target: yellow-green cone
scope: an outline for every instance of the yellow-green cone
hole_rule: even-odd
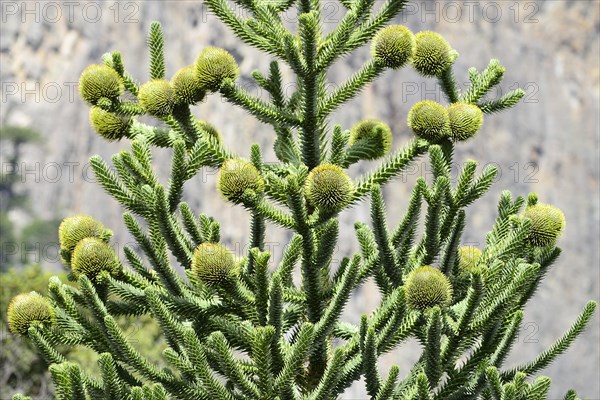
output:
[[[78,88],[81,98],[88,103],[94,105],[102,98],[115,99],[122,95],[124,88],[122,80],[118,73],[113,69],[105,65],[93,64],[85,68],[80,77]]]
[[[407,27],[400,25],[393,25],[385,28],[378,33],[375,37],[372,44],[372,54],[376,62],[388,68],[397,69],[402,67],[407,63],[414,53],[416,43],[414,35]]]
[[[450,131],[449,116],[447,110],[441,105],[434,101],[426,100],[414,105],[409,112],[408,117],[408,125],[413,131],[416,136],[431,141],[437,141],[449,135]]]
[[[323,164],[314,168],[308,175],[305,186],[305,194],[310,204],[326,212],[337,212],[347,205],[351,199],[354,186],[352,181],[342,168],[336,165],[328,164]]]
[[[85,238],[92,237],[101,238],[107,240],[111,236],[111,231],[106,229],[103,224],[91,217],[86,215],[75,215],[64,219],[59,226],[58,232],[60,247],[63,251],[71,252],[79,242]]]
[[[207,285],[212,286],[220,286],[229,282],[235,278],[236,272],[236,267],[234,258],[230,251],[223,245],[216,243],[210,243],[206,242],[199,245],[194,251],[191,270],[194,275],[201,281]]]
[[[359,122],[352,127],[349,141],[350,145],[360,141],[365,141],[375,146],[372,147],[376,150],[371,154],[366,154],[364,158],[367,159],[376,159],[382,157],[390,151],[392,143],[392,133],[390,127],[382,121],[374,119],[366,119]]]
[[[30,326],[33,322],[52,323],[54,320],[54,312],[48,300],[35,291],[28,293],[23,293],[16,296],[11,300],[8,306],[7,315],[9,330],[13,333],[26,335]]]
[[[119,140],[127,134],[130,127],[132,119],[129,117],[122,116],[106,111],[101,108],[96,106],[92,106],[89,113],[90,123],[94,130],[101,136],[110,141],[114,141]]]
[[[106,271],[112,274],[118,272],[119,262],[117,256],[111,247],[106,243],[100,239],[92,237],[88,237],[80,241],[74,248],[71,260],[71,270],[76,278],[82,275],[85,275],[92,279],[102,271]]]
[[[196,76],[195,65],[190,65],[179,70],[171,80],[171,83],[173,90],[174,99],[177,104],[194,104],[202,100],[205,95],[205,91]]]
[[[538,203],[534,205],[526,207],[525,211],[523,216],[531,220],[531,225],[530,232],[528,236],[528,240],[531,245],[541,247],[555,244],[557,239],[565,228],[565,217],[562,211],[555,206]]]
[[[242,196],[246,190],[252,190],[255,192],[262,192],[264,188],[264,182],[259,172],[253,164],[247,160],[240,158],[233,158],[225,161],[221,167],[218,177],[217,188],[224,198],[234,203],[240,203],[242,200]]]
[[[169,81],[163,80],[153,80],[143,84],[139,89],[138,98],[141,105],[148,114],[158,117],[164,117],[172,113],[174,105],[173,89]]]
[[[454,103],[448,107],[448,111],[451,136],[454,141],[463,141],[472,137],[476,134],[483,124],[483,113],[480,108],[473,104],[461,103]]]
[[[202,50],[195,63],[196,75],[199,81],[201,87],[208,91],[217,91],[225,79],[230,79],[235,80],[239,74],[239,70],[236,62],[233,56],[224,49],[215,47],[208,47]]]
[[[446,276],[439,269],[429,266],[421,266],[412,271],[405,284],[405,290],[407,302],[413,309],[424,310],[436,306],[448,306],[452,297],[452,285]]]
[[[416,47],[412,62],[415,69],[424,76],[429,77],[438,76],[448,68],[452,63],[454,58],[450,44],[438,33],[429,31],[425,31],[415,34],[416,43]]]
[[[468,273],[475,272],[477,269],[478,262],[482,254],[482,251],[476,247],[472,246],[462,246],[458,249],[458,253],[459,271]]]

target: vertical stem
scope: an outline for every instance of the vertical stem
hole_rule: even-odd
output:
[[[305,79],[305,109],[302,127],[302,161],[310,169],[312,169],[318,165],[320,161],[320,146],[316,112],[317,96],[317,81],[314,77]]]
[[[251,248],[257,248],[263,251],[264,249],[265,227],[265,223],[264,218],[257,213],[258,212],[253,212],[252,217],[252,222],[251,226],[252,232]]]
[[[307,298],[307,313],[308,321],[315,324],[320,320],[322,309],[322,291],[321,272],[317,267],[315,260],[315,245],[314,230],[309,227],[308,222],[308,216],[307,212],[298,183],[295,179],[290,179],[289,192],[289,200],[294,217],[297,222],[297,232],[302,236],[302,258],[301,269],[303,285]],[[315,343],[309,359],[309,371],[307,379],[303,384],[307,390],[313,390],[319,383],[327,364],[327,354],[324,339],[319,343]]]
[[[263,217],[259,215],[259,213],[254,210],[252,211],[251,232],[250,249],[257,248],[262,251],[264,250],[265,226],[265,222]],[[246,271],[247,275],[251,276],[254,272],[255,261],[252,253],[249,253],[248,264]]]
[[[320,319],[321,311],[321,289],[320,272],[316,270],[314,259],[314,231],[307,225],[308,217],[307,213],[298,184],[295,180],[291,180],[289,189],[290,203],[294,217],[297,222],[297,232],[302,236],[302,257],[301,270],[304,289],[307,294],[308,322],[316,323]]]
[[[319,20],[315,12],[310,13],[302,14],[300,18],[300,29],[303,42],[303,55],[306,67],[302,79],[304,90],[302,128],[302,155],[304,164],[311,170],[320,163],[320,139],[318,117],[319,73],[316,68],[317,48],[319,33]],[[310,6],[310,1],[305,0],[303,6]]]
[[[265,226],[265,219],[258,213],[256,209],[252,209],[251,218],[251,237],[249,250],[256,248],[262,251],[264,250]],[[256,167],[259,172],[262,172],[262,157],[261,150],[258,144],[253,144],[251,148],[251,162]],[[246,276],[248,277],[253,275],[255,271],[256,260],[252,251],[249,251],[249,255],[248,264],[246,270]],[[254,280],[250,279],[249,285],[255,289]]]

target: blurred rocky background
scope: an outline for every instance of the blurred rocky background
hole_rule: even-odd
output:
[[[393,22],[407,25],[414,31],[435,30],[443,34],[461,55],[454,67],[460,82],[468,82],[466,71],[471,65],[483,70],[491,58],[499,58],[508,71],[497,95],[520,86],[528,93],[517,107],[502,114],[487,116],[483,130],[474,139],[457,147],[455,160],[457,169],[468,158],[497,165],[502,173],[490,192],[468,210],[466,243],[482,245],[495,217],[498,194],[506,188],[516,196],[536,191],[542,201],[559,206],[567,216],[567,229],[560,242],[563,254],[526,310],[523,328],[507,365],[532,359],[565,331],[588,299],[599,299],[600,258],[599,151],[600,7],[598,1],[522,1],[408,2],[405,12]],[[54,221],[77,212],[90,214],[115,231],[115,244],[120,250],[130,239],[121,220],[121,207],[98,186],[87,161],[94,153],[107,158],[129,144],[106,142],[92,132],[88,122],[88,108],[77,96],[78,74],[90,63],[99,63],[103,52],[121,50],[127,70],[142,83],[148,79],[145,39],[151,20],[161,21],[165,32],[168,76],[192,62],[203,47],[211,45],[227,48],[238,60],[243,75],[239,83],[258,96],[267,97],[249,78],[253,68],[266,72],[270,58],[243,44],[198,1],[1,1],[0,6],[0,125],[39,131],[39,138],[21,144],[16,176],[12,166],[13,143],[2,139],[2,186],[17,176],[13,192],[28,195],[27,206],[12,207],[2,218],[2,238],[17,246],[3,244],[1,269],[37,262],[48,271],[60,272],[56,240],[43,234],[47,226],[30,228],[37,221]],[[435,81],[422,79],[409,69],[387,72],[331,119],[347,129],[362,118],[379,118],[389,123],[394,133],[394,148],[399,148],[412,136],[406,125],[406,114],[413,104],[424,99],[445,101]],[[566,354],[543,372],[553,379],[551,398],[562,398],[567,389],[575,388],[581,397],[600,399],[599,362],[600,323],[596,314],[589,329]],[[274,131],[214,95],[195,109],[197,116],[217,125],[229,147],[247,157],[251,142],[263,145],[267,160],[276,160],[271,149]],[[221,221],[223,240],[240,254],[245,248],[249,224],[243,209],[226,204],[214,191],[216,171],[205,170],[186,188],[186,200],[199,212],[206,212]],[[415,178],[431,174],[427,160],[422,158],[406,173],[385,188],[390,225],[400,220]],[[343,233],[337,254],[339,259],[358,248],[352,225],[355,220],[369,222],[367,204],[363,204],[341,215]],[[379,299],[375,286],[368,284],[355,294],[344,315],[354,322],[377,306]],[[330,77],[332,84],[340,83],[370,57],[366,46],[333,66]],[[406,373],[420,352],[417,343],[410,342],[381,360],[384,371],[394,362]],[[324,0],[323,17],[331,30],[344,11],[335,0]],[[277,260],[290,235],[269,227],[268,242]],[[157,169],[165,177],[169,167],[169,151],[156,150]],[[360,384],[345,393],[344,399],[367,398]],[[373,166],[365,162],[350,170],[355,177]],[[3,291],[14,278],[3,274]],[[8,369],[7,358],[1,358],[4,373]],[[296,17],[290,13],[286,18],[292,26]]]

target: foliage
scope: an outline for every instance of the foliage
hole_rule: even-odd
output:
[[[112,156],[113,169],[97,155],[90,162],[102,187],[125,208],[124,222],[142,252],[125,247],[126,267],[102,238],[82,238],[74,248],[63,247],[63,259],[71,262],[73,286],[53,277],[48,285],[56,322],[33,321],[26,333],[49,364],[59,399],[336,399],[355,381],[363,378],[371,399],[486,399],[547,398],[549,379],[540,376],[530,383],[525,382],[563,353],[589,322],[597,305],[590,301],[565,335],[531,362],[507,370],[501,367],[517,336],[525,307],[560,252],[555,242],[565,225],[553,208],[536,208],[537,196],[530,195],[523,215],[524,198],[502,193],[496,221],[468,269],[459,250],[468,206],[487,192],[498,172],[490,166],[476,176],[476,162],[468,162],[455,181],[450,177],[454,146],[476,134],[487,114],[511,107],[524,95],[521,89],[495,100],[485,97],[501,80],[505,69],[494,59],[484,71],[469,70],[470,88],[461,92],[454,81],[453,63],[458,55],[441,35],[399,28],[383,31],[405,2],[390,0],[377,7],[369,0],[340,0],[347,12],[334,30],[323,34],[319,0],[234,2],[249,13],[241,18],[225,0],[206,0],[207,6],[243,41],[274,57],[268,72],[253,71],[252,76],[272,97],[267,101],[254,97],[235,83],[240,72],[235,58],[224,49],[208,47],[196,58],[194,75],[187,70],[170,81],[166,79],[165,42],[159,23],[152,23],[147,43],[150,50],[150,80],[140,86],[125,69],[120,52],[106,53],[103,67],[87,67],[79,84],[83,99],[117,117],[132,118],[118,133],[131,140],[131,148]],[[389,139],[380,125],[366,141],[330,121],[330,115],[388,68],[397,68],[404,64],[441,82],[449,107],[430,101],[417,104],[410,110],[408,123],[417,137],[398,150],[384,155]],[[273,128],[276,163],[264,161],[258,145],[253,145],[244,161],[192,114],[189,106],[205,95],[219,95]],[[247,253],[236,260],[221,243],[221,228],[216,217],[196,213],[182,200],[183,186],[204,167],[222,168],[218,189],[232,206],[243,206],[250,215],[251,234]],[[429,155],[434,178],[417,180],[406,214],[396,227],[388,227],[382,188],[420,156]],[[339,232],[338,214],[369,198],[372,224],[354,224],[360,249],[333,271],[331,262]],[[127,341],[119,316],[156,319],[167,346],[162,353],[167,369]],[[340,320],[351,293],[372,278],[383,296],[380,306],[355,325]],[[398,366],[382,377],[377,364],[378,358],[411,338],[422,346],[422,356],[401,380]],[[335,61],[371,41],[373,57],[336,89],[328,90],[327,71]],[[282,260],[273,271],[267,268],[272,255],[265,250],[265,224],[275,224],[293,233]],[[96,354],[100,376],[57,350],[57,344],[87,347]],[[160,183],[151,165],[154,148],[171,149],[171,176],[167,184]],[[354,181],[345,171],[351,164],[378,156],[384,160],[374,170]],[[283,94],[282,64],[294,73],[297,91],[289,96]],[[297,30],[285,29],[281,15],[294,7],[299,14]],[[149,114],[163,123],[153,127],[137,119]],[[97,268],[77,269],[81,250],[91,265]],[[539,225],[546,241],[532,240],[532,229]],[[301,271],[300,286],[291,278],[296,267]],[[60,234],[81,231],[76,223]],[[119,97],[124,87],[128,99]],[[421,233],[420,212],[425,217]]]
[[[55,273],[43,270],[39,264],[32,264],[22,268],[11,268],[4,272],[0,273],[0,336],[1,340],[0,351],[0,398],[10,398],[15,392],[25,392],[37,398],[51,398],[54,393],[54,388],[51,382],[48,366],[41,355],[37,355],[35,346],[32,342],[21,336],[9,334],[6,317],[9,302],[14,297],[23,292],[35,291],[43,294],[47,294],[48,281]],[[160,365],[164,365],[162,358],[162,350],[166,346],[161,338],[159,327],[153,319],[149,317],[136,318],[122,317],[118,320],[123,329],[124,335],[130,343],[144,353],[147,358]],[[89,366],[92,373],[99,376],[100,372],[99,366],[94,367],[99,357],[93,350],[80,346],[74,347],[62,345],[58,347],[62,355],[83,365]],[[67,273],[61,273],[57,275],[60,280],[67,281]]]
[[[36,291],[45,295],[48,281],[53,274],[49,272],[43,272],[40,266],[35,263],[23,269],[10,269],[0,274],[0,327],[2,345],[0,347],[0,362],[2,374],[0,379],[0,398],[8,398],[18,391],[24,391],[34,396],[39,396],[40,398],[49,397],[53,393],[50,383],[50,378],[47,372],[47,366],[42,357],[37,355],[34,346],[22,337],[8,334],[8,329],[6,317],[6,313],[10,299],[22,292]]]
[[[15,193],[15,184],[21,181],[20,169],[21,153],[21,147],[28,143],[39,143],[41,140],[41,136],[36,130],[25,127],[8,125],[0,128],[0,140],[3,150],[8,149],[10,150],[4,155],[6,164],[2,170],[0,176],[0,194],[2,201],[0,211],[4,212],[11,207],[22,205],[20,201],[24,195]]]
[[[59,253],[56,232],[61,220],[53,219],[46,220],[39,218],[35,218],[28,223],[18,232],[13,226],[7,214],[0,213],[0,244],[1,248],[0,259],[0,269],[4,271],[11,267],[24,266],[34,263],[39,263],[54,262],[58,259]]]
[[[52,236],[43,237],[44,241],[35,241],[42,236],[39,232],[34,232],[35,237],[28,236],[28,231],[22,233],[24,238],[20,239],[21,233],[17,231],[8,215],[9,211],[20,209],[29,213],[29,198],[28,193],[19,188],[19,184],[25,180],[22,176],[21,159],[22,146],[29,144],[38,144],[42,139],[39,133],[35,130],[27,127],[13,126],[0,126],[0,140],[2,152],[3,165],[0,174],[0,271],[5,271],[9,265],[27,263],[25,255],[21,249],[36,250],[36,244],[49,242],[55,234],[55,228],[52,228]],[[45,228],[43,221],[36,219],[30,225]],[[39,260],[39,250],[37,255]]]
[[[8,217],[9,216],[5,213],[0,212],[0,271],[4,270],[6,265],[10,262],[15,258],[14,250],[11,248],[11,244],[16,244],[16,237],[13,224]]]

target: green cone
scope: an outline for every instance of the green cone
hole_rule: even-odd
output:
[[[16,296],[9,302],[7,313],[8,326],[10,331],[17,334],[26,335],[30,326],[33,322],[52,323],[54,320],[54,312],[48,300],[35,291],[28,293],[23,293]]]
[[[264,188],[264,182],[259,172],[253,164],[247,160],[240,158],[233,158],[225,161],[222,165],[218,176],[217,187],[220,193],[228,200],[234,203],[240,203],[242,200],[242,196],[246,190],[252,190],[255,192],[262,192]]]
[[[165,117],[172,113],[174,104],[173,90],[169,81],[163,80],[155,80],[144,83],[139,89],[138,98],[141,105],[148,114],[157,117]]]
[[[196,70],[194,65],[190,65],[179,70],[171,80],[171,83],[173,90],[174,99],[177,104],[194,104],[200,101],[204,98],[206,93],[199,80],[196,76]]]
[[[400,25],[393,25],[385,28],[378,33],[374,38],[371,51],[376,62],[388,68],[397,69],[401,68],[410,60],[414,53],[416,43],[414,35],[407,27]]]
[[[328,164],[323,164],[314,168],[308,175],[305,186],[305,194],[310,204],[326,212],[336,212],[340,210],[349,203],[353,190],[353,185],[352,181],[342,168],[336,165]]]
[[[483,124],[483,112],[476,105],[464,103],[454,103],[448,107],[448,111],[450,127],[450,132],[451,136],[454,141],[463,141],[472,137],[476,134]]]
[[[532,206],[528,206],[525,210],[523,216],[531,220],[531,226],[528,240],[531,245],[541,247],[555,244],[556,241],[564,229],[566,224],[563,212],[555,206],[538,203]]]
[[[441,105],[433,101],[427,100],[418,103],[413,106],[409,112],[408,117],[408,125],[413,131],[416,136],[426,140],[434,142],[448,136],[450,132],[449,116],[447,110]]]
[[[105,65],[93,64],[85,68],[80,77],[78,88],[81,98],[89,104],[94,105],[102,98],[115,99],[123,94],[124,86],[121,78],[115,70]]]
[[[230,281],[235,278],[236,267],[234,258],[230,251],[224,246],[220,244],[207,242],[199,245],[194,251],[192,265],[192,273],[201,281],[207,285],[212,286],[220,286]]]
[[[97,238],[89,237],[80,241],[74,249],[71,261],[71,268],[75,277],[85,275],[92,279],[102,271],[106,271],[112,274],[117,272],[119,265],[118,259],[112,248],[105,242]]]
[[[224,49],[215,47],[207,47],[201,52],[196,61],[195,67],[196,69],[196,76],[199,81],[201,87],[208,91],[217,91],[225,79],[230,79],[235,80],[239,74],[239,70],[236,62],[233,56]]]
[[[452,285],[448,279],[439,269],[429,266],[421,266],[412,271],[406,282],[405,287],[408,304],[413,308],[421,311],[436,306],[448,306],[452,297]]]
[[[416,34],[416,47],[412,63],[417,72],[426,77],[432,77],[439,76],[451,65],[454,60],[454,56],[450,45],[439,33],[428,31],[424,31]]]
[[[98,134],[109,141],[114,141],[119,140],[127,134],[131,125],[132,119],[129,117],[122,116],[106,111],[101,108],[96,106],[91,106],[89,116],[91,125]]]

